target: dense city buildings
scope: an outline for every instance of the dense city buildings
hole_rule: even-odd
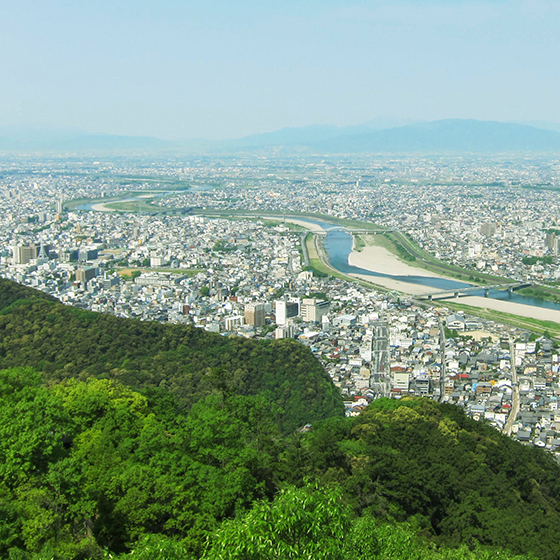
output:
[[[473,418],[483,418],[518,439],[555,450],[560,446],[555,430],[560,429],[558,355],[551,338],[435,305],[334,277],[316,277],[307,265],[301,227],[285,219],[290,214],[359,220],[403,233],[438,259],[476,273],[484,272],[508,279],[553,284],[559,280],[560,198],[560,161],[542,158],[355,158],[297,158],[286,160],[264,158],[170,159],[150,161],[140,158],[14,159],[0,168],[0,275],[36,287],[71,305],[128,318],[186,323],[227,336],[296,338],[313,350],[346,400],[348,414],[354,414],[378,396],[422,395],[463,406]]]

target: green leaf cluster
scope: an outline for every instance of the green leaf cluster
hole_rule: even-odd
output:
[[[147,398],[115,381],[92,379],[83,382],[74,380],[46,387],[37,373],[27,367],[0,371],[0,495],[0,557],[4,558],[18,551],[23,554],[53,553],[56,558],[87,558],[101,555],[103,548],[116,553],[128,551],[142,538],[153,535],[174,539],[192,553],[200,554],[207,536],[224,520],[249,507],[253,501],[271,497],[275,490],[271,468],[278,459],[277,410],[259,397],[234,396],[226,398],[211,396],[195,405],[188,416],[158,414]]]

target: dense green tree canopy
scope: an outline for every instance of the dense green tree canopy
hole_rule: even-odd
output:
[[[188,414],[170,414],[174,403],[158,403],[157,395],[145,396],[111,379],[70,380],[47,386],[39,374],[27,367],[0,371],[0,557],[46,554],[53,558],[94,558],[106,551],[126,556],[131,549],[143,554],[158,546],[172,557],[216,559],[337,558],[504,558],[483,545],[547,559],[557,558],[559,468],[549,456],[506,439],[490,427],[467,419],[460,409],[423,400],[378,401],[356,419],[334,418],[316,424],[311,432],[282,436],[277,423],[278,408],[261,397],[216,393],[195,404]],[[438,544],[459,549],[437,549]]]
[[[307,348],[290,339],[268,342],[250,340],[238,337],[224,337],[189,326],[131,320],[81,310],[66,306],[35,290],[0,279],[0,367],[32,366],[43,374],[50,382],[76,378],[84,380],[90,377],[116,379],[134,389],[145,393],[148,389],[161,388],[172,393],[181,408],[189,408],[197,401],[216,391],[229,392],[245,395],[262,395],[282,409],[279,418],[283,431],[289,431],[321,418],[343,414],[342,399],[319,362]]]
[[[10,284],[0,294],[0,365],[11,368],[0,370],[0,557],[15,560],[82,560],[88,558],[225,560],[318,559],[469,560],[542,559],[560,559],[560,468],[550,454],[512,441],[489,426],[467,418],[460,408],[423,399],[377,400],[357,418],[345,418],[331,383],[309,352],[292,341],[269,344],[217,337],[196,329],[123,320],[64,307],[48,297]],[[293,430],[306,421],[314,421],[310,432]]]
[[[412,521],[436,542],[448,545],[476,542],[524,553],[535,553],[541,558],[560,558],[560,546],[554,537],[560,530],[560,469],[551,455],[539,449],[523,446],[501,434],[489,425],[471,420],[457,406],[437,404],[427,399],[380,400],[355,419],[325,421],[305,436],[292,437],[285,452],[286,478],[294,483],[306,477],[314,476],[325,483],[335,481],[344,487],[345,496],[357,516],[367,515],[400,521]]]

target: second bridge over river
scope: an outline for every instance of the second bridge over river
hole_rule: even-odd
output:
[[[430,300],[437,299],[456,298],[471,295],[477,292],[484,292],[484,296],[488,298],[490,290],[498,290],[512,292],[519,289],[531,286],[531,283],[524,282],[510,283],[480,286],[470,286],[462,288],[456,288],[421,294],[414,296],[418,299],[425,299]]]

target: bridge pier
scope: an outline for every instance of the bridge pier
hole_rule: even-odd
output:
[[[489,289],[487,288],[485,288],[484,293],[484,297],[489,297]]]

